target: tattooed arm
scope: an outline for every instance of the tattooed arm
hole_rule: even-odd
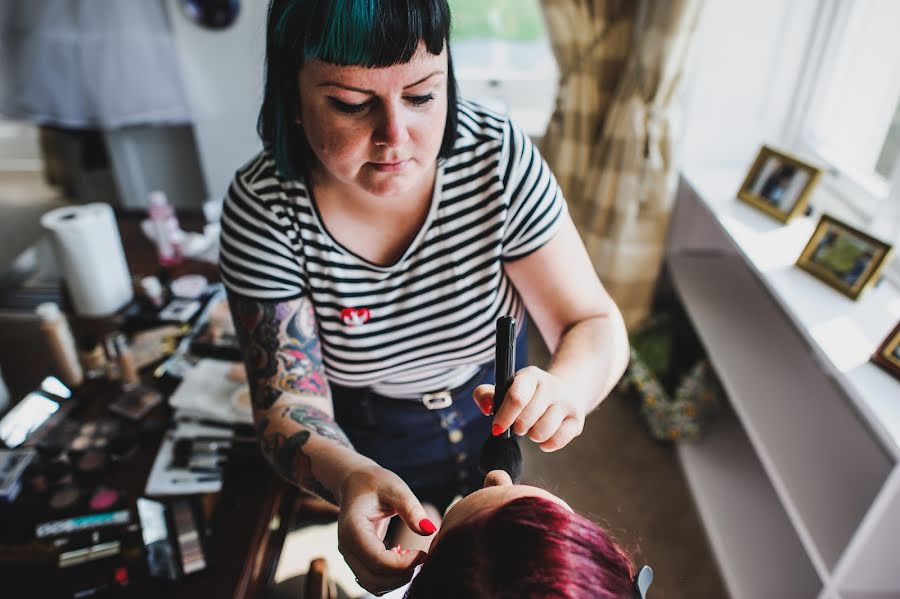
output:
[[[281,302],[269,302],[246,299],[229,293],[229,302],[242,349],[251,393],[254,419],[263,454],[283,478],[337,505],[340,501],[341,485],[347,473],[355,469],[376,465],[372,461],[357,453],[334,419],[331,395],[325,375],[313,308],[307,297]]]
[[[252,396],[254,418],[263,452],[279,474],[289,481],[315,493],[339,506],[338,531],[339,548],[362,586],[373,593],[396,588],[408,582],[416,565],[423,562],[427,554],[419,550],[405,556],[386,550],[383,540],[390,518],[397,514],[410,529],[426,537],[434,532],[423,506],[401,478],[356,452],[333,418],[333,406],[325,374],[312,304],[306,297],[284,302],[263,302],[244,299],[229,293],[229,303],[242,348]]]

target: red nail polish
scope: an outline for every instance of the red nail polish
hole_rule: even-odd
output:
[[[429,535],[435,533],[437,529],[436,527],[429,519],[425,518],[419,522],[419,527]]]
[[[505,429],[500,426],[501,425],[495,424],[492,427],[491,432],[492,436],[497,436],[503,433]]]

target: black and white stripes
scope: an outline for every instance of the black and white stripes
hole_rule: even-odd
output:
[[[502,269],[502,262],[523,258],[553,237],[566,204],[551,172],[526,135],[502,116],[463,100],[459,104],[459,136],[454,154],[440,163],[431,208],[424,225],[402,257],[389,267],[373,264],[345,249],[328,234],[303,183],[281,179],[269,154],[264,151],[239,170],[226,198],[223,214],[220,264],[223,280],[231,292],[258,300],[281,301],[308,294],[315,308],[328,376],[333,382],[350,387],[369,387],[379,394],[402,398],[458,386],[472,376],[479,365],[493,360],[494,322],[503,313],[522,317],[523,303]]]

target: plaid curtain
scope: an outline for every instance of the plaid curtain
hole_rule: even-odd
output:
[[[561,75],[556,107],[542,143],[542,152],[552,166],[568,200],[570,210],[600,278],[620,308],[629,327],[633,327],[648,314],[661,263],[677,178],[674,148],[677,138],[680,107],[678,94],[704,0],[540,0]]]

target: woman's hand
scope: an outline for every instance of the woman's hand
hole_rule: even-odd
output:
[[[582,432],[585,416],[583,402],[576,401],[567,393],[561,378],[534,366],[529,366],[517,372],[494,418],[493,434],[497,435],[512,427],[512,431],[518,435],[526,435],[544,451],[551,452],[563,448]],[[494,385],[485,384],[475,388],[473,396],[481,411],[487,416],[493,412]]]
[[[411,578],[415,567],[428,557],[425,551],[413,551],[405,555],[387,549],[383,541],[391,517],[398,515],[412,531],[427,537],[435,532],[435,525],[428,519],[424,508],[403,480],[391,471],[378,466],[370,466],[352,472],[345,478],[341,487],[341,504],[338,526],[339,549],[356,576],[359,584],[371,593],[378,595],[406,584]]]

